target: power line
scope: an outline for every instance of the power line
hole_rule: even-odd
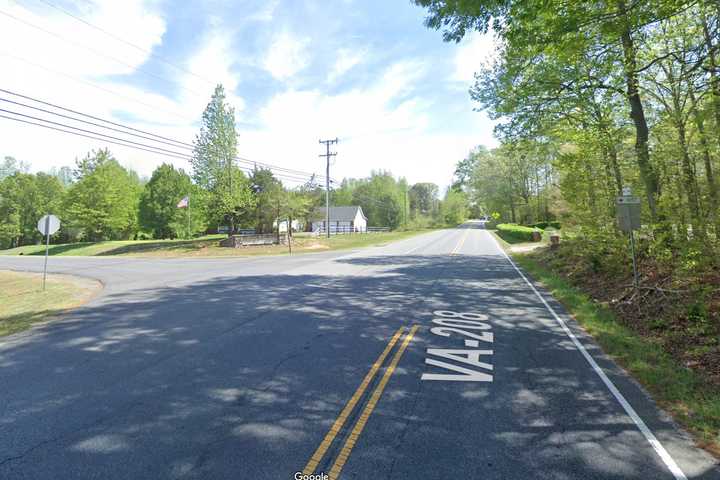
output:
[[[186,159],[185,157],[172,155],[126,144],[93,136],[66,130],[52,126],[21,119],[0,114],[0,118],[4,118],[9,120],[37,126],[53,130],[78,136],[96,140],[100,140],[108,143],[146,151],[158,154],[182,159]]]
[[[0,113],[0,118],[14,121],[36,126],[60,132],[90,139],[97,140],[112,144],[178,159],[189,161],[192,157],[189,155],[164,149],[150,145],[110,136],[101,133],[78,128],[57,122],[53,122],[45,119],[3,109],[0,109],[0,111],[14,115],[23,117],[27,119],[13,117]],[[299,183],[305,183],[312,179],[312,177],[302,177],[279,173],[274,173],[274,175],[282,180]],[[252,169],[238,166],[239,169],[247,173],[252,173]]]
[[[160,147],[144,144],[130,140],[116,137],[76,127],[29,115],[0,108],[0,112],[7,113],[26,118],[47,123],[53,125],[61,126],[65,128],[69,128],[84,133],[91,134],[118,141],[121,141],[147,148],[152,148],[158,151],[176,155],[188,155],[183,153],[165,149]]]
[[[195,95],[203,96],[203,94],[183,86],[174,81],[167,79],[167,78],[142,69],[123,60],[106,54],[100,51],[76,41],[68,39],[64,36],[34,24],[0,9],[0,14],[5,16],[27,26],[59,39],[67,43],[84,49],[96,55],[113,61],[144,74],[171,84],[173,84],[186,91]]]
[[[0,101],[35,110],[70,120],[80,122],[101,128],[125,134],[130,134],[127,131],[117,128],[109,127],[101,124],[83,120],[67,115],[62,114],[41,108],[25,104],[0,97]],[[131,134],[140,138],[181,148],[186,148],[181,146],[159,140],[156,140],[151,137],[135,134]]]
[[[10,54],[6,52],[2,52],[3,55],[14,59],[46,71],[68,78],[77,82],[85,84],[94,88],[126,100],[128,100],[144,106],[151,110],[176,117],[186,122],[191,123],[186,117],[176,112],[169,111],[144,102],[135,98],[124,95],[109,89],[105,88],[94,83],[60,71],[41,65],[29,60]]]
[[[152,136],[164,140],[182,145],[187,145],[186,143],[139,129],[118,123],[112,121],[88,114],[77,111],[35,98],[0,88],[0,92],[15,96],[57,109],[103,122],[112,125],[136,132]],[[56,113],[52,114],[61,115]]]
[[[148,54],[166,64],[204,81],[213,86],[216,84],[214,82],[184,67],[178,65],[147,49],[137,45],[94,24],[66,10],[61,7],[46,0],[37,0],[59,11],[96,30],[101,32],[110,37],[122,43]]]
[[[64,118],[121,133],[177,148],[190,150],[194,150],[194,145],[189,143],[177,140],[169,137],[156,134],[98,117],[52,103],[5,89],[0,88],[0,92],[44,105],[45,106],[67,112],[128,130],[131,131],[126,132],[117,128],[110,127],[67,115],[62,114],[45,109],[7,99],[0,98],[0,101],[3,101]],[[234,158],[240,162],[255,166],[259,165],[263,167],[274,171],[274,173],[282,173],[286,176],[299,176],[304,177],[317,175],[314,173],[293,169],[278,166],[267,163],[255,161],[237,156]]]

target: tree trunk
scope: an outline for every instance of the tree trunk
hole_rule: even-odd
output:
[[[706,180],[708,185],[708,189],[710,200],[710,206],[709,211],[712,215],[716,225],[716,232],[718,233],[718,212],[718,187],[714,175],[709,145],[704,125],[704,121],[698,108],[696,98],[692,86],[689,86],[689,91],[692,111],[699,138],[704,164]]]
[[[714,117],[715,117],[717,139],[720,145],[720,79],[718,79],[717,69],[718,67],[716,57],[713,49],[714,47],[707,20],[707,17],[703,16],[703,31],[707,48],[710,52],[708,56],[710,79],[710,88],[712,95],[712,101]]]
[[[691,160],[689,154],[686,137],[686,129],[681,119],[676,120],[678,135],[678,139],[682,152],[682,167],[684,186],[688,199],[688,205],[692,222],[693,236],[704,236],[704,226],[701,217],[697,183]]]
[[[657,202],[660,192],[658,178],[650,161],[648,144],[649,130],[645,116],[643,104],[639,91],[639,84],[637,72],[636,50],[627,19],[628,12],[625,0],[616,0],[622,21],[621,41],[623,49],[623,57],[627,90],[627,97],[631,111],[630,116],[633,121],[636,133],[635,148],[640,175],[645,186],[648,204],[653,222],[657,221]]]
[[[608,146],[608,153],[611,167],[613,172],[615,183],[616,191],[618,195],[622,195],[623,181],[621,172],[618,161],[618,155],[617,150],[615,145],[611,140]]]

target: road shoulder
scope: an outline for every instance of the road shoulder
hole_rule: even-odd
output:
[[[42,274],[37,273],[0,270],[0,303],[4,306],[0,315],[0,337],[12,335],[53,320],[65,313],[86,303],[96,296],[104,288],[100,282],[86,278],[68,275],[52,274],[48,276],[45,291],[42,287]]]

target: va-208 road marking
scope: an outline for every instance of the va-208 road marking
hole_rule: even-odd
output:
[[[487,361],[481,361],[493,355],[493,350],[487,349],[478,349],[481,343],[491,345],[494,341],[494,334],[489,331],[492,327],[487,321],[488,316],[478,313],[470,312],[460,313],[443,310],[439,310],[432,313],[437,317],[432,320],[432,324],[439,325],[430,329],[431,333],[443,337],[449,337],[453,334],[464,337],[464,345],[470,349],[441,348],[431,347],[426,350],[427,357],[425,363],[432,366],[448,370],[455,373],[423,373],[421,379],[427,381],[458,381],[493,382],[493,375],[484,371],[493,371],[493,365]],[[436,359],[452,360],[454,363]]]

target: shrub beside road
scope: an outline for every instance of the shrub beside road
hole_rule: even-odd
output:
[[[537,228],[524,226],[515,224],[498,224],[496,227],[497,232],[503,239],[509,243],[525,242],[529,242],[533,241],[533,234],[542,233],[542,231]]]

